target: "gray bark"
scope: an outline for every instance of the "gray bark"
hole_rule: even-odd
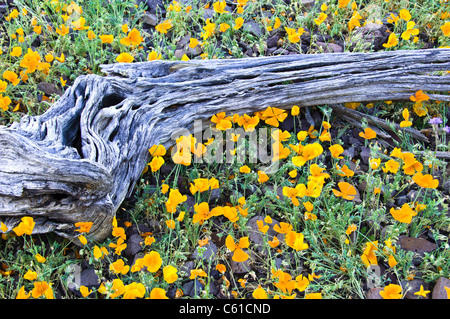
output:
[[[287,109],[293,106],[335,105],[346,102],[371,102],[389,100],[406,100],[418,90],[425,90],[431,99],[449,101],[450,77],[444,73],[450,69],[450,49],[427,50],[280,56],[229,60],[157,61],[127,64],[123,63],[101,66],[107,76],[88,75],[78,77],[74,83],[46,113],[32,117],[26,116],[9,127],[0,127],[0,218],[10,229],[18,224],[22,216],[33,216],[36,222],[34,233],[54,232],[68,238],[76,238],[74,223],[81,221],[94,222],[90,235],[96,240],[102,240],[110,234],[112,220],[121,203],[131,194],[149,158],[148,150],[153,144],[173,145],[172,134],[178,128],[192,129],[194,120],[209,121],[212,115],[224,111],[228,114],[250,114],[270,106]],[[348,113],[347,118],[358,119]]]

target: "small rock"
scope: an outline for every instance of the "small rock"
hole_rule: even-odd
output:
[[[343,156],[347,156],[351,159],[355,157],[355,147],[351,146],[353,147],[346,148],[342,154]]]
[[[245,22],[243,25],[243,30],[259,38],[262,36],[263,31],[261,25],[254,21],[248,21],[250,22]]]
[[[266,52],[267,55],[273,55],[274,53],[278,48],[274,46],[275,47],[269,47]]]
[[[189,296],[193,298],[200,295],[200,293],[204,288],[204,286],[199,280],[195,279],[196,280],[191,280],[186,283],[182,286],[182,288],[184,295]]]
[[[132,226],[131,226],[127,228],[126,233],[127,237],[131,237],[134,234],[139,234],[151,232],[151,229],[145,225],[143,224],[134,224],[133,222]]]
[[[36,48],[39,47],[41,44],[41,38],[40,36],[36,36],[34,39],[33,41],[32,39],[31,46],[32,47]]]
[[[195,199],[192,195],[186,194],[187,198],[185,202],[183,204],[188,208],[184,211],[187,213],[194,212],[194,208],[195,204],[196,204]]]
[[[60,97],[63,93],[63,92],[56,84],[44,82],[39,82],[41,83],[37,84],[37,90],[41,91],[42,92],[48,97],[49,97],[53,94],[60,95]]]
[[[369,163],[369,159],[371,154],[371,148],[363,146],[361,148],[360,156],[364,164],[368,164]]]
[[[223,191],[219,188],[218,188],[211,190],[210,196],[209,201],[210,199],[210,203],[213,203],[219,200],[221,196],[222,192]]]
[[[443,189],[446,194],[450,194],[450,180],[447,180],[447,181],[443,183]]]
[[[279,36],[278,35],[274,35],[272,36],[268,38],[267,37],[266,43],[268,48],[275,47],[276,47],[279,39]]]
[[[243,52],[251,50],[251,48],[247,43],[243,41],[239,41],[238,46],[239,44],[239,46],[242,50]]]
[[[301,3],[304,9],[305,8],[306,10],[310,10],[314,7],[315,1],[315,0],[301,0]]]
[[[205,289],[205,286],[197,279],[193,280],[191,280],[186,283],[182,286],[182,288],[184,295],[189,296],[193,298],[200,296]],[[216,286],[214,281],[210,281],[209,286],[209,293],[215,297],[218,293],[218,287]]]
[[[203,18],[204,20],[211,19],[213,18],[214,14],[214,10],[210,8],[206,9],[205,9],[203,14]]]
[[[361,173],[363,174],[368,172],[369,170],[369,166],[361,163],[359,166],[360,170]]]
[[[151,13],[146,12],[141,18],[141,19],[144,25],[145,24],[152,26],[156,26],[158,24],[158,20],[156,15]]]
[[[450,288],[450,279],[448,279],[444,277],[440,277],[436,282],[436,283],[432,292],[432,299],[449,299],[450,295],[445,288],[445,287]]]
[[[414,279],[410,281],[402,281],[401,284],[403,291],[406,291],[406,294],[404,294],[404,298],[407,299],[429,299],[429,295],[425,298],[421,296],[417,295],[414,295],[414,293],[420,291],[420,288],[422,285],[424,290],[429,290],[429,285],[426,283],[421,279]]]
[[[183,50],[185,49],[177,49],[176,51],[175,49],[174,56],[179,59],[181,59],[182,58],[185,53],[186,55],[186,51]]]
[[[0,13],[2,14],[6,14],[8,10],[7,11],[8,7],[8,4],[5,4],[4,1],[0,4]]]
[[[288,55],[289,53],[289,51],[283,48],[279,48],[277,49],[271,54],[276,55]]]
[[[376,287],[374,288],[370,288],[367,293],[367,299],[383,299],[380,293],[380,292],[384,289],[380,287]]]
[[[142,241],[142,237],[138,234],[134,234],[129,237],[128,237],[126,242],[127,246],[125,250],[124,251],[124,255],[128,257],[129,258],[139,253],[142,249],[141,243]]]
[[[348,142],[356,148],[356,154],[358,151],[361,147],[363,145],[359,139],[352,136],[350,136]]]
[[[333,39],[332,38],[330,35],[317,33],[317,31],[314,31],[313,36],[313,37],[315,40],[315,41],[324,43],[328,44],[329,41]],[[332,43],[334,43],[333,41]]]
[[[183,275],[183,273],[188,277],[190,276],[191,270],[193,270],[195,265],[194,262],[195,261],[186,261],[180,268],[180,275]]]
[[[317,41],[315,44],[317,47],[325,53],[330,53],[343,52],[343,48],[340,46],[336,44],[332,43],[326,43]]]
[[[408,203],[408,198],[405,196],[400,196],[396,198],[395,203],[396,201],[396,206],[401,206],[406,203]]]
[[[85,286],[89,288],[94,287],[98,287],[100,286],[100,282],[99,278],[95,272],[96,271],[92,268],[88,268],[81,272],[80,277],[80,285]]]
[[[220,233],[216,231],[211,233],[211,239],[218,248],[219,246],[219,248],[225,245],[226,236],[223,235],[219,236]]]
[[[217,252],[217,248],[215,244],[211,242],[208,242],[207,244],[202,247],[197,247],[193,253],[191,257],[191,258],[195,259],[212,260],[216,254]]]
[[[201,46],[197,45],[196,47],[192,48],[191,49],[188,45],[186,49],[187,51],[187,56],[192,59],[193,58],[200,55],[203,51]]]
[[[180,176],[177,182],[177,185],[179,190],[181,194],[186,195],[191,194],[189,188],[188,180],[187,177],[181,176]]]
[[[387,27],[384,25],[373,23],[367,23],[366,25],[355,30],[350,40],[348,45],[350,50],[354,50],[357,46],[359,50],[372,50],[377,51],[383,49],[382,43],[386,43],[390,33],[387,33]]]
[[[409,202],[416,202],[414,201],[423,202],[424,200],[424,196],[422,195],[417,196],[419,194],[417,190],[411,190],[406,194],[406,198],[407,196]]]
[[[267,247],[266,240],[272,241],[275,235],[280,242],[284,241],[285,234],[280,234],[274,230],[274,226],[281,224],[276,220],[272,219],[272,223],[268,224],[264,222],[264,217],[260,216],[254,216],[247,222],[248,236],[253,245],[257,248],[259,252],[264,254],[268,251],[263,247]],[[259,229],[257,223],[260,220],[262,220],[264,225],[268,225],[269,227],[265,235]]]
[[[356,188],[355,187],[356,193],[355,197],[350,201],[352,201],[356,203],[360,203],[362,202],[361,199],[359,190]]]
[[[79,270],[81,269],[78,265],[74,265],[72,274],[73,278],[69,283],[68,281],[68,286],[69,290],[73,292],[76,296],[83,297],[78,289],[82,286],[86,286],[88,289],[92,289],[93,287],[97,288],[100,286],[100,282],[99,278],[92,267],[84,270],[80,273]]]
[[[290,52],[287,54],[300,53],[302,52],[301,46],[299,49],[299,46],[296,44],[290,44],[285,48]]]
[[[422,256],[425,252],[430,252],[436,249],[437,249],[437,245],[428,241],[425,239],[421,238],[417,238],[404,236],[400,236],[397,242],[403,250],[412,251],[417,253]]]
[[[281,124],[280,122],[280,129],[282,129],[284,131],[292,132],[294,127],[294,118],[293,116],[289,114]]]
[[[275,261],[275,265],[276,269],[281,269],[283,267],[282,264],[284,260],[285,259],[280,258],[276,258]]]
[[[190,34],[186,34],[186,35],[182,37],[178,42],[177,40],[177,48],[182,48],[189,44],[190,42],[191,35]]]
[[[360,182],[357,187],[358,191],[362,192],[366,192],[365,191],[367,187],[367,181],[364,180]]]
[[[234,252],[229,253],[229,262],[232,274],[242,274],[250,272],[252,269],[251,265],[254,257],[252,252],[248,251],[250,250],[244,249],[242,250],[248,254],[249,254],[249,258],[246,260],[242,262],[237,262],[232,259]]]
[[[168,162],[170,163],[165,163],[160,169],[161,174],[162,176],[166,176],[174,169],[175,165],[176,164],[172,163]]]
[[[276,195],[281,199],[279,200],[283,200],[285,196],[283,194],[283,187],[279,186],[275,189],[274,186],[270,185],[268,185],[268,189],[273,192],[277,194]]]
[[[350,170],[355,171],[357,167],[356,165],[357,164],[352,161],[347,161],[343,159],[341,159],[338,164],[341,168],[342,167],[345,165],[347,165],[347,166]]]
[[[162,0],[136,0],[136,4],[138,5],[142,3],[144,4],[144,9],[146,6],[146,11],[153,14],[159,14],[163,15],[166,13],[165,6]]]

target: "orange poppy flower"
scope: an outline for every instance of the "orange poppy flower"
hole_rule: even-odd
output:
[[[404,119],[400,124],[400,127],[408,127],[412,125],[412,122],[408,120],[410,116],[409,111],[407,108],[404,108],[402,115]]]
[[[64,36],[68,34],[70,29],[63,24],[59,26],[61,27],[55,29],[56,33],[62,36]]]
[[[336,173],[340,176],[345,177],[350,177],[354,176],[354,171],[350,170],[347,165],[344,165],[341,169],[338,164],[336,164],[336,168],[338,172]]]
[[[89,233],[90,230],[93,224],[93,222],[78,222],[74,224],[76,228],[77,227],[79,228],[74,230],[81,233]]]
[[[18,236],[25,234],[31,235],[35,225],[35,223],[32,217],[24,216],[26,217],[22,217],[21,221],[17,227],[13,228],[13,230],[16,234]]]
[[[239,17],[235,19],[235,26],[233,28],[237,30],[241,28],[243,26],[244,20],[242,17]]]
[[[143,37],[141,36],[139,31],[135,28],[133,28],[128,34],[128,35],[120,40],[120,43],[124,45],[129,46],[131,45],[136,46],[140,44],[143,40]]]
[[[278,108],[273,107],[269,107],[264,111],[263,116],[265,119],[265,123],[272,126],[277,127],[279,127],[279,122],[283,122],[288,115],[286,111]]]
[[[153,145],[149,150],[150,155],[153,156],[164,156],[166,154],[166,150],[164,146],[162,145]]]
[[[395,218],[394,219],[400,222],[409,224],[411,221],[413,216],[416,216],[417,214],[409,205],[408,203],[405,203],[401,208],[397,210],[392,207],[390,210],[391,215]]]
[[[356,194],[356,190],[354,186],[346,182],[339,182],[338,184],[339,190],[333,189],[332,190],[335,196],[344,198],[344,199],[348,200],[352,200],[355,198]]]
[[[14,72],[7,70],[2,74],[3,78],[9,81],[15,86],[18,84],[19,84],[20,80],[18,77],[18,75]]]
[[[349,225],[346,231],[346,234],[349,235],[357,229],[357,226],[355,224],[351,224],[350,227]]]
[[[292,160],[293,164],[299,167],[304,165],[307,161],[317,157],[323,153],[323,147],[318,143],[311,143],[313,144],[308,144],[304,146],[305,147],[299,147],[299,151],[298,153],[302,155],[300,156],[296,156],[292,158]]]
[[[285,239],[286,244],[297,251],[300,250],[304,250],[308,248],[310,246],[306,243],[304,243],[304,235],[291,230],[286,234]]]
[[[429,174],[423,175],[425,174],[420,173],[416,173],[413,177],[413,181],[421,187],[426,188],[437,188],[439,184],[439,180],[435,179],[433,179],[433,176]]]
[[[402,287],[398,285],[394,284],[389,284],[388,286],[384,287],[385,288],[381,291],[379,293],[383,299],[402,299],[403,295],[402,294]]]
[[[338,159],[342,159],[344,157],[339,155],[344,152],[344,150],[342,146],[338,144],[334,144],[329,147],[330,153],[331,151],[331,156]]]
[[[11,100],[8,96],[4,96],[4,98],[2,94],[0,94],[0,109],[4,111],[8,110],[8,106],[11,104]]]
[[[215,12],[220,14],[224,13],[228,13],[229,12],[225,10],[226,4],[226,2],[224,1],[213,2],[213,7]]]
[[[174,213],[177,208],[178,205],[187,200],[187,196],[180,193],[178,189],[171,189],[169,193],[169,195],[168,199],[165,204],[167,212],[172,213]]]
[[[361,258],[366,267],[368,267],[371,265],[377,265],[377,258],[374,251],[378,250],[377,245],[378,245],[378,241],[373,241],[375,242],[368,242],[366,243],[366,247],[361,256]]]
[[[416,102],[422,102],[428,100],[429,100],[429,96],[427,94],[423,93],[423,90],[420,90],[416,92],[415,95],[411,96],[410,99],[411,101]]]
[[[123,52],[117,56],[116,61],[120,63],[131,63],[134,59],[134,57],[130,54],[126,52]]]
[[[84,30],[89,29],[89,26],[85,26],[86,21],[85,20],[83,17],[81,17],[77,20],[72,22],[73,29],[76,30]]]
[[[249,257],[249,255],[245,252],[242,250],[249,247],[249,242],[248,237],[241,237],[238,242],[238,244],[236,244],[230,234],[226,238],[225,243],[227,248],[234,253],[232,257],[232,260],[236,262],[242,262],[246,261]]]
[[[387,43],[383,43],[382,46],[386,48],[390,48],[395,46],[397,45],[399,41],[398,38],[395,33],[391,33],[388,38],[388,39]]]
[[[271,246],[269,247],[276,248],[280,243],[279,239],[276,236],[275,235],[271,241],[268,241],[268,244]]]
[[[162,264],[162,260],[160,255],[157,251],[152,251],[148,253],[143,257],[142,264],[143,266],[147,267],[147,271],[152,272],[157,272],[160,268]]]
[[[244,127],[245,132],[249,132],[253,131],[258,124],[260,119],[259,118],[258,116],[250,116],[246,114],[244,114],[237,119],[237,124],[242,127]]]
[[[360,132],[359,135],[361,137],[368,140],[368,139],[372,139],[376,138],[377,135],[376,132],[371,129],[372,128],[366,127],[368,128],[365,128],[364,132]]]
[[[273,228],[276,232],[283,234],[285,234],[292,230],[293,226],[291,224],[283,222],[279,222],[281,223],[275,225]]]
[[[266,173],[262,171],[258,171],[258,182],[261,183],[265,183],[269,178],[269,177]]]
[[[444,35],[445,36],[449,37],[450,35],[450,21],[447,21],[445,24],[440,27],[440,28],[442,31]]]
[[[102,43],[112,43],[114,39],[114,36],[112,35],[100,35],[99,38],[101,39]]]
[[[390,172],[394,174],[396,174],[400,165],[397,161],[390,159],[391,160],[387,161],[382,169],[384,173]]]
[[[224,130],[229,129],[232,127],[231,118],[230,116],[226,116],[225,112],[220,112],[220,113],[213,115],[212,119],[211,117],[211,122],[216,123],[216,128],[220,130]]]
[[[171,29],[173,25],[172,26],[171,20],[167,20],[163,22],[157,25],[156,24],[155,30],[159,32],[165,34],[167,33],[169,29]]]

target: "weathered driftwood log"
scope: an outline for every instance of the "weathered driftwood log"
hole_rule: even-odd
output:
[[[64,237],[73,238],[77,236],[74,224],[79,221],[90,221],[94,224],[89,235],[100,241],[110,234],[112,220],[119,205],[130,195],[148,160],[150,145],[161,143],[168,147],[172,142],[171,136],[176,128],[191,128],[194,120],[208,120],[218,112],[249,114],[271,106],[286,109],[293,106],[335,105],[346,102],[370,102],[386,100],[406,100],[419,89],[426,91],[432,99],[450,101],[450,97],[444,94],[450,91],[450,76],[444,74],[450,68],[450,49],[429,50],[305,55],[296,55],[229,60],[182,61],[157,61],[140,63],[104,65],[102,70],[109,76],[103,77],[94,75],[80,76],[75,82],[45,114],[32,117],[26,116],[18,123],[0,129],[0,219],[10,229],[19,223],[22,216],[33,216],[36,222],[34,233],[54,232]]]

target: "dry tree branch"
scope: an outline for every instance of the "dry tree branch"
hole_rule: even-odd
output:
[[[450,70],[450,49],[426,50],[279,56],[230,60],[159,61],[125,64],[102,65],[102,69],[108,76],[104,77],[93,75],[80,76],[58,101],[44,114],[32,117],[26,116],[9,127],[0,127],[0,219],[11,229],[26,215],[34,217],[36,224],[34,233],[54,232],[68,238],[77,237],[73,224],[81,220],[94,222],[90,234],[96,240],[101,240],[110,234],[112,220],[119,206],[132,192],[149,158],[149,146],[160,143],[167,147],[173,144],[172,133],[178,128],[192,129],[194,120],[207,120],[219,112],[249,114],[271,106],[286,109],[296,105],[303,107],[327,104],[355,123],[362,119],[359,113],[337,106],[341,103],[408,100],[419,89],[441,95],[430,95],[444,101],[450,101],[450,97],[444,94],[450,91],[450,76],[445,76],[445,71]],[[383,126],[379,119],[370,118],[371,122]],[[427,138],[415,132],[418,139]]]

